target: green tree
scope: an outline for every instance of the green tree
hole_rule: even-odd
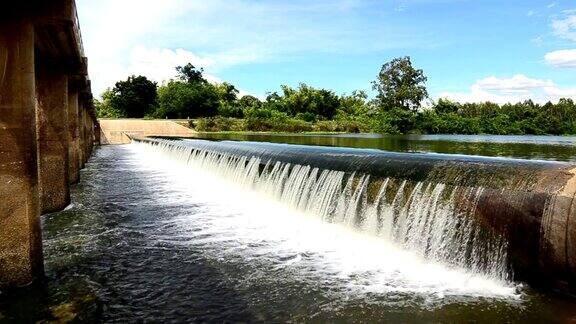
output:
[[[262,102],[258,98],[251,95],[243,95],[238,101],[239,106],[243,109],[254,108],[259,108],[262,106]]]
[[[198,69],[189,63],[184,66],[175,67],[178,73],[178,80],[172,80],[158,88],[158,98],[159,108],[155,116],[162,118],[185,118],[208,117],[217,115],[221,106],[220,99],[220,93],[217,86],[209,83],[202,75],[204,69]]]
[[[282,95],[274,93],[268,95],[265,105],[271,109],[283,112],[293,117],[297,115],[303,116],[307,116],[306,119],[310,120],[312,115],[325,119],[332,119],[335,115],[340,105],[339,97],[333,92],[325,89],[316,89],[303,83],[296,89],[286,85],[282,85]]]
[[[234,85],[231,84],[226,82],[217,85],[216,88],[221,101],[224,103],[232,103],[236,102],[238,98],[237,97],[239,92]]]
[[[219,97],[216,88],[210,84],[192,84],[175,80],[171,80],[158,89],[158,98],[159,108],[156,116],[162,118],[184,118],[207,117],[216,115],[220,106]]]
[[[416,112],[420,106],[421,102],[429,96],[425,85],[427,78],[424,74],[423,70],[413,68],[411,60],[409,56],[400,58],[396,58],[382,66],[377,80],[372,82],[373,88],[377,93],[377,99],[381,108],[385,110],[389,110],[399,108]]]
[[[103,92],[101,96],[101,100],[94,99],[94,103],[98,119],[99,118],[122,118],[126,116],[112,106],[112,100],[113,94],[111,89],[108,89]]]
[[[459,111],[460,107],[460,103],[454,102],[444,98],[442,98],[438,100],[438,101],[434,106],[433,108],[436,113],[439,114],[455,113]]]
[[[157,96],[157,84],[149,80],[143,76],[136,76],[132,75],[127,80],[117,82],[112,90],[109,98],[112,109],[117,110],[122,116],[130,118],[141,118],[153,111],[156,104]]]
[[[339,107],[337,112],[338,118],[347,118],[352,116],[356,116],[367,115],[370,111],[369,106],[367,103],[368,95],[363,91],[353,91],[351,95],[342,95],[339,100],[340,102]]]
[[[208,83],[206,79],[203,77],[203,73],[204,69],[202,68],[198,69],[190,63],[183,66],[177,66],[176,69],[178,73],[178,80],[185,82],[192,84],[199,83]]]

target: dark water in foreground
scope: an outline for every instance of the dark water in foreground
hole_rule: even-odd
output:
[[[310,145],[335,146],[378,149],[401,152],[439,153],[490,156],[530,159],[576,162],[576,136],[510,136],[488,135],[395,135],[361,134],[323,135],[313,134],[279,134],[257,133],[198,133],[197,138],[225,140],[258,141],[280,143]]]
[[[335,226],[319,223],[288,211],[262,197],[239,191],[201,173],[181,166],[130,145],[98,147],[83,173],[81,183],[73,187],[73,203],[67,210],[43,217],[46,263],[48,282],[45,286],[18,292],[0,294],[0,322],[35,322],[39,320],[70,317],[79,321],[128,322],[399,322],[576,322],[576,302],[537,292],[520,283],[499,281],[421,261],[380,241]]]

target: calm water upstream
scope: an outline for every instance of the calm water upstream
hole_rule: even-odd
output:
[[[309,145],[332,146],[379,149],[389,151],[426,153],[431,152],[440,153],[507,157],[516,158],[576,162],[576,136],[510,136],[488,135],[390,135],[368,134],[343,134],[333,135],[299,134],[247,133],[198,133],[197,138],[224,140],[255,141]]]
[[[0,322],[31,322],[78,312],[76,320],[112,322],[395,322],[509,322],[516,323],[539,322],[551,323],[576,322],[576,301],[533,290],[525,284],[425,260],[387,241],[307,216],[255,191],[245,190],[204,168],[191,166],[136,144],[98,147],[82,174],[82,182],[72,187],[72,204],[64,211],[43,217],[44,247],[48,280],[45,285],[17,292],[0,293]],[[206,138],[243,139],[305,144],[378,148],[389,150],[470,154],[568,161],[576,161],[575,137],[416,137],[243,135],[202,134]]]

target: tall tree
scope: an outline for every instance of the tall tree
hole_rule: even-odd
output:
[[[189,63],[184,66],[177,66],[176,69],[178,73],[178,79],[185,82],[192,84],[199,83],[207,83],[207,80],[203,76],[204,69],[202,68],[198,69],[190,63]]]
[[[123,116],[130,118],[141,118],[153,110],[157,99],[157,84],[149,80],[143,76],[133,76],[135,75],[129,77],[126,81],[121,81],[117,82],[111,93],[109,98],[111,107],[119,112]]]
[[[178,74],[178,80],[171,80],[167,83],[162,85],[158,90],[158,94],[159,108],[156,113],[156,117],[181,118],[209,117],[216,115],[220,106],[220,97],[218,89],[215,85],[209,83],[202,75],[204,69],[198,69],[190,63],[183,66],[176,67]]]
[[[406,110],[417,111],[422,101],[428,97],[428,93],[425,85],[427,78],[424,74],[423,70],[413,68],[410,56],[400,58],[396,58],[382,66],[377,80],[373,82],[373,89],[377,91],[377,100],[381,108],[385,110],[390,110],[396,108],[400,108]]]
[[[223,103],[229,103],[229,104],[234,102],[238,99],[238,95],[239,91],[237,90],[235,86],[227,82],[223,82],[223,83],[217,85],[216,88],[218,92],[220,98]]]
[[[159,109],[157,112],[157,117],[164,118],[164,117],[173,118],[185,118],[208,117],[216,115],[220,106],[218,93],[214,85],[210,84],[193,84],[173,80],[161,86],[158,90]]]
[[[127,117],[123,113],[114,108],[111,101],[114,96],[113,91],[109,88],[103,92],[101,96],[101,100],[94,99],[94,103],[96,112],[98,118],[120,118]]]
[[[257,97],[250,95],[246,95],[242,96],[238,101],[238,102],[241,108],[245,109],[250,108],[254,108],[256,109],[261,107],[262,103]]]

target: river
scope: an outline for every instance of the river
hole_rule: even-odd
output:
[[[513,158],[576,162],[576,136],[526,136],[480,135],[391,135],[369,134],[294,134],[272,133],[198,133],[197,138],[220,140],[254,141],[293,144],[343,147],[366,148],[400,152],[438,153],[508,157]]]
[[[44,249],[47,283],[34,287],[0,294],[0,322],[34,322],[44,319],[72,318],[81,321],[126,322],[433,322],[567,322],[576,320],[576,302],[570,298],[536,290],[513,279],[465,269],[441,262],[427,260],[387,240],[313,218],[257,190],[249,190],[217,172],[208,172],[206,164],[191,166],[139,144],[98,147],[81,174],[82,182],[72,187],[72,203],[65,211],[43,216]],[[375,148],[396,151],[467,154],[546,160],[576,161],[575,137],[483,137],[449,136],[385,137],[374,135],[267,135],[201,134],[203,138],[278,142],[297,144]]]

